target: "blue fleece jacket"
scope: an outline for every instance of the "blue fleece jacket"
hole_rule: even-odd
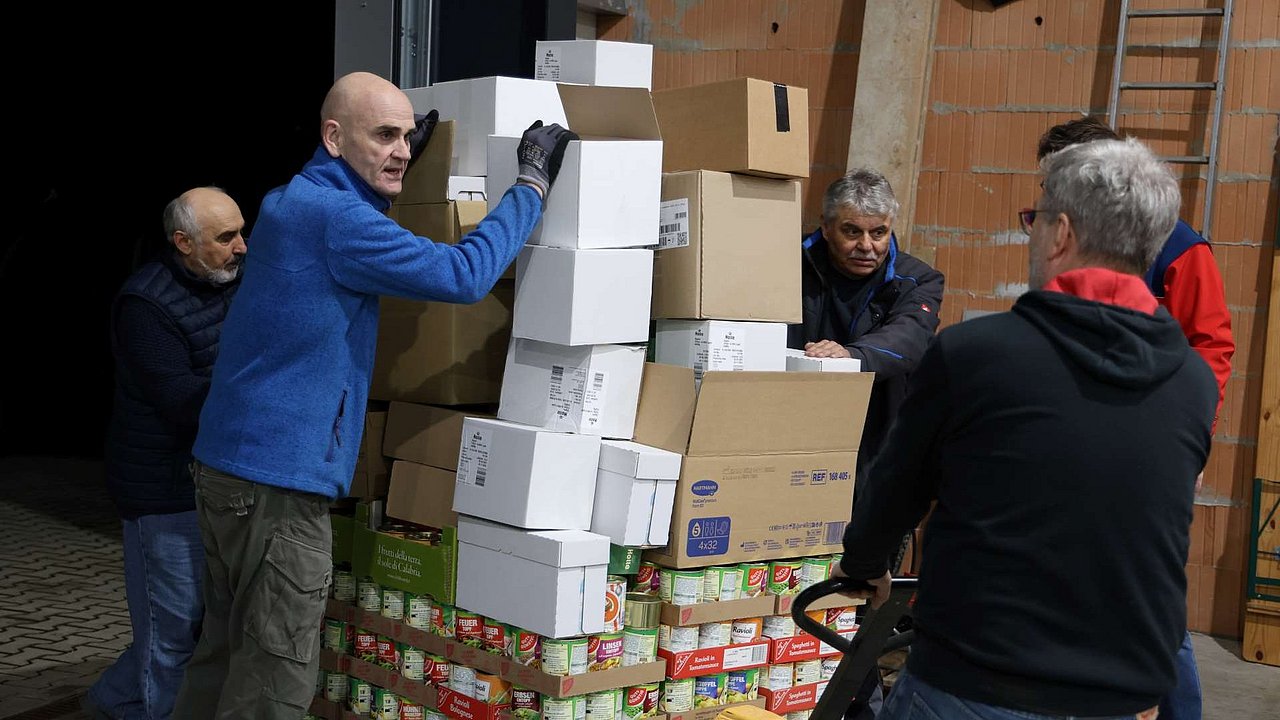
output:
[[[384,215],[390,205],[340,159],[330,158],[322,146],[289,184],[271,191],[264,199],[254,229],[239,293],[225,320],[208,398],[203,407],[193,455],[205,465],[258,483],[336,497],[347,494],[359,449],[375,351],[380,295],[459,303],[475,303],[486,295],[515,257],[542,215],[542,203],[535,189],[523,186],[512,187],[479,226],[456,245],[436,243],[405,230]]]

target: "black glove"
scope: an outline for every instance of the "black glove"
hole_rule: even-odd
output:
[[[541,120],[537,120],[524,133],[517,150],[517,158],[519,166],[517,182],[524,182],[539,188],[544,200],[559,171],[567,145],[570,141],[580,139],[577,134],[556,124],[544,126]]]
[[[412,165],[421,154],[427,145],[432,134],[437,124],[439,113],[434,109],[425,115],[415,114],[415,128],[407,135],[410,149],[410,157],[408,165]]]

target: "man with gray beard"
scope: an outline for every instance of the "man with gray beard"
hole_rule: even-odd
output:
[[[236,202],[219,188],[201,187],[184,192],[164,209],[164,229],[170,244],[159,258],[143,265],[126,280],[113,303],[110,328],[117,383],[105,451],[107,489],[122,518],[125,582],[134,642],[100,677],[85,697],[86,708],[94,718],[169,718],[184,670],[196,643],[203,614],[202,583],[205,562],[189,466],[200,410],[209,388],[222,322],[237,288],[246,248],[243,217]]]

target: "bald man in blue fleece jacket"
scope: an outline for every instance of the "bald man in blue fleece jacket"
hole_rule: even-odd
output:
[[[455,245],[439,244],[401,228],[385,215],[411,161],[428,140],[436,116],[416,119],[409,99],[393,83],[364,72],[338,78],[322,105],[321,146],[297,176],[265,197],[255,226],[254,245],[236,302],[223,325],[221,347],[194,448],[198,514],[207,562],[203,633],[187,671],[174,715],[183,718],[298,718],[304,714],[314,694],[321,624],[332,562],[328,504],[347,493],[357,456],[374,357],[380,295],[469,304],[485,296],[514,259],[542,215],[543,202],[573,132],[535,122],[518,145],[520,178],[479,226]]]

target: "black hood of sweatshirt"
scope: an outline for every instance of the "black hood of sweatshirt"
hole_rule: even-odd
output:
[[[1036,290],[1021,295],[1012,310],[1033,325],[1056,346],[1067,359],[1101,382],[1129,389],[1142,389],[1165,381],[1186,361],[1188,344],[1180,326],[1162,306],[1153,315],[1123,307],[1084,299],[1059,292]]]

